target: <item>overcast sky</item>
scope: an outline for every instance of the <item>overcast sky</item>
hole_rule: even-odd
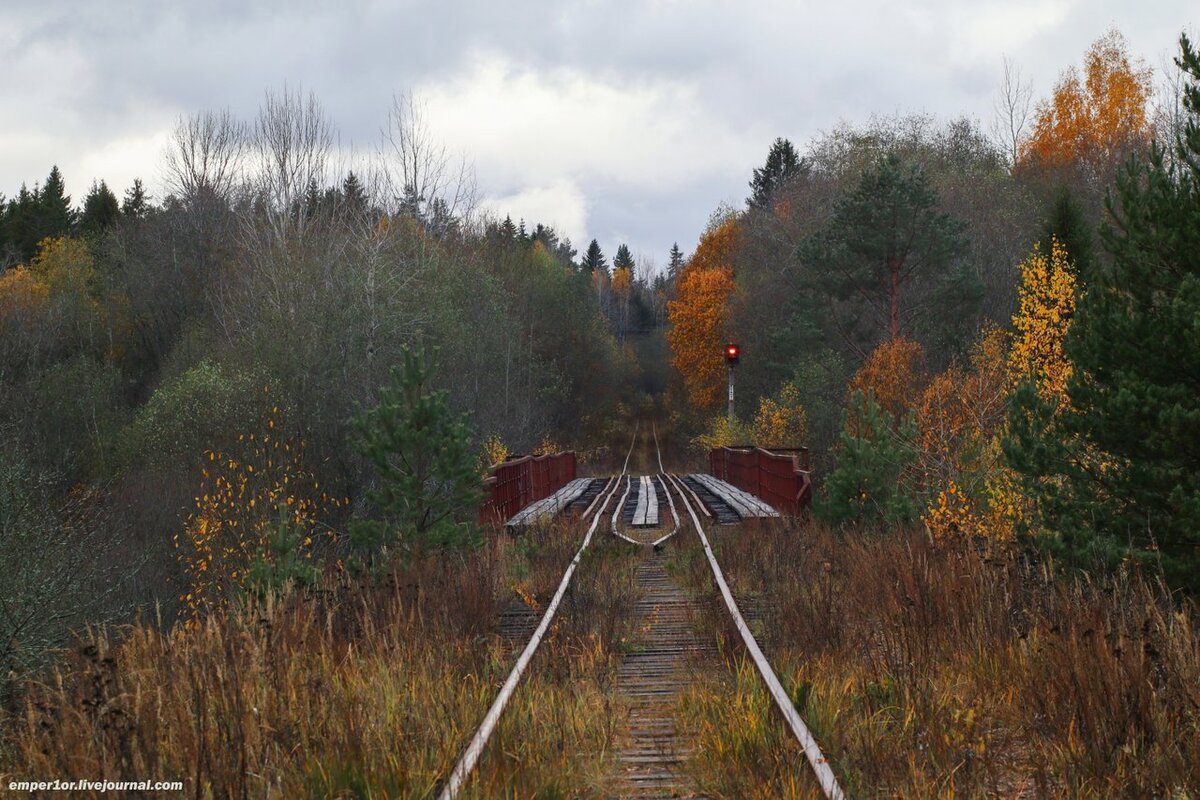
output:
[[[158,194],[165,137],[180,115],[220,107],[251,120],[266,90],[297,86],[315,91],[336,124],[343,144],[368,149],[376,143],[394,92],[411,91],[428,103],[429,124],[451,149],[473,161],[484,202],[493,211],[553,225],[581,250],[595,236],[610,257],[621,241],[661,266],[673,241],[690,251],[709,214],[720,202],[743,203],[749,178],[777,135],[799,145],[841,121],[862,122],[872,115],[924,111],[945,118],[967,114],[987,125],[1006,54],[1033,80],[1035,97],[1046,96],[1063,67],[1080,63],[1088,45],[1113,25],[1123,32],[1133,53],[1160,68],[1184,28],[1195,30],[1197,0],[964,0],[809,2],[666,0],[631,2],[420,2],[272,0],[0,1],[0,192],[10,196],[58,164],[77,203],[95,178],[104,178],[119,196],[138,175]]]

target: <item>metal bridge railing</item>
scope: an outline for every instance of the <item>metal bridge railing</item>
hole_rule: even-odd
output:
[[[484,524],[501,525],[514,516],[527,505],[549,496],[575,478],[577,466],[576,454],[572,451],[541,456],[527,456],[507,460],[493,466],[488,477],[484,480],[485,498],[479,513],[479,521]]]
[[[812,504],[811,474],[808,448],[762,448],[749,445],[728,446],[710,450],[710,471],[712,475],[738,488],[755,495],[775,508],[782,514],[796,516]]]

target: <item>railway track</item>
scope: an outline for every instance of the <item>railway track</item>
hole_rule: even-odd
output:
[[[692,746],[681,738],[672,718],[676,698],[687,686],[693,669],[718,669],[714,637],[704,635],[698,627],[705,601],[688,593],[667,574],[662,548],[690,522],[712,571],[723,604],[777,706],[783,720],[802,747],[824,795],[831,800],[845,799],[833,772],[751,632],[731,592],[705,532],[701,517],[717,524],[727,521],[716,502],[713,515],[700,498],[713,493],[701,484],[665,472],[655,426],[651,429],[659,472],[649,481],[639,478],[636,488],[628,466],[639,436],[637,424],[620,474],[596,489],[581,517],[588,526],[584,539],[491,707],[444,784],[438,800],[453,800],[469,778],[500,717],[551,624],[575,572],[602,521],[607,518],[612,536],[646,551],[634,574],[640,598],[634,609],[642,636],[617,667],[617,689],[629,713],[616,750],[612,790],[620,797],[647,798],[695,797],[687,783],[686,764]],[[648,493],[665,498],[670,511],[670,524],[658,506],[659,526],[648,524]],[[516,641],[533,622],[527,618],[501,622],[504,637]]]

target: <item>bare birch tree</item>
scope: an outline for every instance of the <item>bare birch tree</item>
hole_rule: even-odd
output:
[[[218,111],[206,111],[179,119],[171,135],[164,157],[165,182],[168,191],[186,204],[206,195],[228,202],[240,183],[247,137],[246,126],[226,109]]]
[[[379,163],[391,210],[425,219],[428,209],[435,209],[440,216],[467,220],[476,205],[476,187],[473,169],[465,158],[452,156],[444,144],[437,141],[426,119],[427,107],[410,93],[401,93],[394,96],[386,126],[383,131]]]
[[[1032,82],[1023,79],[1020,69],[1006,56],[1003,60],[1003,80],[994,100],[994,115],[991,127],[991,131],[996,144],[1005,154],[1009,160],[1010,167],[1015,167],[1019,158],[1021,145],[1030,119],[1032,108]]]

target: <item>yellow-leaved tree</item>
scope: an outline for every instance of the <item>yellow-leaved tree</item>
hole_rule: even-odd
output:
[[[193,511],[175,542],[179,559],[188,578],[188,588],[181,596],[181,614],[192,617],[225,607],[250,585],[256,567],[274,568],[288,565],[291,576],[316,572],[310,564],[314,545],[321,535],[319,521],[348,500],[329,495],[303,465],[304,441],[283,431],[283,416],[278,405],[269,405],[255,431],[239,435],[237,445],[228,452],[208,451],[204,454],[201,483]],[[264,399],[269,397],[269,387],[263,386]]]
[[[1030,380],[1041,397],[1058,408],[1067,402],[1066,384],[1073,372],[1073,367],[1065,351],[1065,343],[1075,311],[1077,299],[1077,278],[1066,249],[1056,237],[1052,237],[1050,254],[1045,254],[1038,245],[1026,260],[1019,265],[1021,282],[1018,288],[1018,309],[1012,320],[1014,332],[1006,360],[1006,391],[1010,392],[1022,381]],[[1000,441],[1006,432],[1003,424],[991,443],[997,458],[986,484],[987,499],[986,532],[995,538],[1006,539],[1013,537],[1018,524],[1030,514],[1029,502],[1019,483],[1017,475],[999,459]]]
[[[1007,365],[1010,386],[1029,377],[1034,380],[1039,393],[1046,400],[1066,399],[1066,384],[1074,369],[1065,352],[1064,344],[1076,306],[1076,277],[1065,248],[1055,236],[1052,240],[1050,254],[1043,253],[1039,245],[1019,267],[1021,280],[1018,292],[1019,309],[1013,318],[1014,335]]]
[[[789,381],[773,396],[762,397],[754,421],[754,443],[760,447],[800,447],[805,445],[808,432],[807,414],[802,402],[801,390],[795,383]]]
[[[988,507],[988,484],[1000,467],[998,437],[1005,414],[1007,332],[995,325],[987,325],[975,345],[965,366],[954,365],[932,379],[923,391],[916,411],[920,466],[927,492],[931,497],[922,518],[936,540],[947,540],[960,536],[992,533],[985,519]]]

